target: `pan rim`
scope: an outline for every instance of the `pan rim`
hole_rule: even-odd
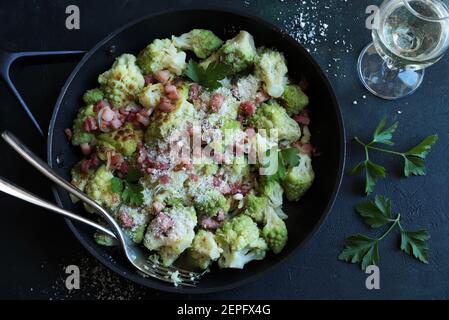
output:
[[[122,270],[101,254],[85,240],[78,229],[70,219],[65,219],[68,226],[78,240],[88,252],[105,266],[126,279],[149,288],[172,293],[183,294],[206,294],[230,290],[247,284],[256,280],[297,255],[300,250],[319,230],[330,213],[336,200],[342,182],[346,156],[346,141],[345,128],[340,106],[338,102],[332,85],[320,66],[313,57],[302,45],[271,22],[257,16],[238,10],[233,10],[217,6],[199,7],[188,7],[158,11],[136,19],[120,27],[102,39],[86,53],[70,74],[60,92],[54,108],[49,126],[47,141],[47,162],[53,168],[53,153],[52,142],[56,119],[67,91],[73,80],[86,61],[102,46],[107,42],[125,30],[148,19],[161,15],[179,12],[200,11],[216,12],[236,15],[246,19],[250,19],[280,34],[306,56],[328,91],[336,114],[340,139],[340,155],[338,161],[338,167],[337,176],[333,190],[326,207],[321,214],[320,218],[305,238],[289,253],[282,259],[256,274],[246,277],[227,285],[207,288],[198,288],[176,287],[155,280],[147,281],[151,278],[144,278],[136,273],[130,273]],[[58,205],[63,208],[62,202],[57,191],[54,187],[53,193]]]

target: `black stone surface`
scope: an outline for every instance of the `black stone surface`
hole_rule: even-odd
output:
[[[449,187],[448,157],[449,79],[447,58],[427,70],[423,85],[415,94],[403,100],[388,102],[370,95],[360,84],[356,71],[357,54],[370,40],[370,32],[365,28],[366,6],[381,2],[368,0],[242,1],[120,1],[116,0],[78,1],[2,1],[0,5],[0,47],[14,51],[64,50],[87,50],[111,31],[133,19],[155,11],[192,5],[217,6],[248,11],[276,24],[293,35],[310,50],[327,74],[335,89],[342,109],[348,138],[347,169],[353,166],[363,158],[362,150],[350,139],[356,135],[367,138],[383,116],[401,121],[395,139],[397,148],[405,149],[429,134],[439,133],[440,139],[428,159],[428,174],[424,177],[406,179],[401,176],[402,164],[401,159],[379,156],[374,157],[388,168],[389,178],[379,182],[375,192],[393,198],[395,211],[402,213],[404,225],[412,228],[427,227],[431,235],[429,265],[422,264],[398,251],[398,237],[391,236],[380,244],[381,290],[365,289],[366,275],[356,266],[338,261],[336,257],[343,246],[345,237],[354,233],[376,234],[365,228],[352,207],[364,199],[361,194],[361,179],[345,177],[334,208],[320,230],[299,254],[258,281],[235,290],[196,298],[269,299],[315,298],[322,299],[350,299],[449,298],[448,209]],[[62,219],[0,193],[1,214],[0,233],[0,298],[53,299],[150,299],[183,298],[136,286],[108,271],[86,252],[75,239]],[[76,59],[29,59],[18,62],[13,69],[13,79],[45,128],[60,88],[76,63]],[[0,130],[8,129],[14,132],[44,158],[45,154],[45,141],[36,131],[5,84],[0,80]],[[48,182],[0,141],[0,175],[43,197],[53,200]],[[81,289],[69,292],[65,287],[65,265],[78,265],[81,270]],[[69,31],[65,27],[65,8],[70,4],[78,5],[81,12],[81,29]],[[300,13],[303,21],[307,37],[302,37]],[[319,30],[315,36],[309,34],[314,24]]]

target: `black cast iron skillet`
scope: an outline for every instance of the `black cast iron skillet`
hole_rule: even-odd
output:
[[[206,275],[196,288],[175,287],[151,278],[144,278],[137,274],[130,264],[114,249],[99,246],[94,242],[92,228],[67,220],[68,225],[85,248],[106,266],[126,278],[151,288],[180,293],[209,293],[237,287],[255,279],[299,250],[302,245],[315,233],[332,207],[341,181],[344,163],[345,149],[344,129],[340,111],[333,91],[328,81],[318,65],[302,46],[272,25],[257,18],[245,14],[218,10],[190,9],[155,14],[131,23],[109,35],[86,54],[69,77],[57,101],[50,125],[48,139],[48,163],[62,176],[69,180],[70,169],[80,158],[79,152],[69,144],[64,133],[64,129],[71,126],[78,110],[82,105],[81,97],[85,90],[97,86],[97,76],[111,66],[116,56],[126,52],[136,54],[155,38],[165,38],[183,33],[195,28],[205,28],[211,30],[224,39],[232,37],[241,29],[246,30],[253,35],[258,46],[274,47],[285,53],[288,61],[289,73],[292,78],[306,77],[310,83],[309,94],[311,101],[311,110],[313,143],[323,155],[314,158],[313,164],[316,174],[316,179],[312,187],[299,203],[285,203],[284,210],[289,216],[287,223],[289,234],[289,240],[285,249],[278,255],[268,254],[265,260],[249,263],[244,270],[216,269]],[[72,204],[67,193],[61,189],[55,189],[55,195],[59,205],[71,211],[86,215],[81,206]]]

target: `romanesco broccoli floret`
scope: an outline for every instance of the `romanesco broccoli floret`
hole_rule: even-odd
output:
[[[194,207],[176,206],[174,207],[165,209],[163,213],[159,213],[150,223],[147,229],[144,239],[144,245],[150,250],[157,251],[161,259],[164,266],[170,266],[179,256],[182,253],[191,246],[195,234],[194,229],[197,223],[197,217]]]
[[[139,143],[142,139],[143,134],[141,130],[137,130],[133,128],[132,124],[128,124],[123,127],[113,131],[107,133],[103,133],[98,136],[98,144],[97,149],[102,150],[101,145],[104,144],[107,149],[111,149],[125,156],[131,156],[136,150]]]
[[[283,203],[283,192],[284,192],[282,187],[278,181],[274,179],[270,179],[265,176],[260,176],[259,187],[260,193],[268,198],[272,207],[275,208],[281,207]]]
[[[194,262],[196,266],[202,269],[207,269],[212,262],[218,260],[218,259],[223,251],[218,245],[215,240],[213,233],[202,229],[199,229],[194,238],[191,246],[188,251],[191,258]]]
[[[216,231],[215,238],[218,244],[222,248],[223,252],[222,255],[218,261],[219,266],[222,268],[237,268],[242,269],[246,263],[255,260],[260,260],[264,259],[268,247],[265,241],[261,236],[257,225],[248,215],[238,215],[230,220],[226,220],[221,228]]]
[[[172,37],[172,40],[175,47],[182,50],[190,50],[194,52],[197,57],[203,59],[207,57],[220,47],[222,45],[223,41],[215,35],[212,31],[203,29],[194,29],[189,32],[185,33],[178,37]]]
[[[109,235],[105,233],[98,231],[94,233],[94,239],[96,243],[102,246],[106,246],[108,247],[115,246],[119,243],[118,242],[116,239]]]
[[[181,75],[186,66],[186,56],[185,52],[177,50],[177,49],[169,39],[156,39],[138,54],[137,62],[144,74],[154,74],[162,70],[168,70],[174,74]]]
[[[281,219],[273,208],[267,207],[265,211],[265,217],[264,222],[265,224],[262,230],[262,234],[269,248],[276,254],[280,253],[284,247],[286,243],[288,238],[288,234],[285,222]]]
[[[196,195],[193,200],[193,203],[195,208],[199,214],[208,216],[212,217],[217,215],[220,209],[223,209],[225,213],[229,210],[229,206],[227,200],[224,195],[220,193],[217,189],[209,189],[203,194]]]
[[[234,74],[243,71],[252,65],[257,54],[253,38],[251,34],[245,31],[241,31],[238,35],[232,39],[226,41],[224,45],[208,58],[200,63],[200,66],[205,69],[212,63],[219,62],[228,65],[230,69],[230,74]]]
[[[301,131],[299,126],[297,122],[287,115],[286,110],[277,103],[272,102],[270,103],[265,103],[260,106],[256,111],[252,117],[251,116],[250,121],[258,130],[265,129],[268,134],[270,129],[276,129],[278,134],[278,140],[287,140],[291,142],[297,141],[301,136]]]
[[[93,110],[93,105],[87,105],[79,110],[77,116],[74,121],[72,133],[73,133],[71,141],[73,145],[77,146],[85,143],[89,143],[95,140],[95,136],[91,133],[84,130],[84,122],[88,116],[95,117],[95,114]]]
[[[295,85],[287,85],[283,94],[282,99],[284,103],[284,106],[289,116],[295,115],[301,112],[309,103],[309,99],[307,95],[303,92],[299,86]]]
[[[175,109],[170,112],[159,112],[152,120],[145,134],[145,140],[147,144],[151,145],[158,141],[155,139],[161,139],[168,141],[171,135],[184,132],[187,128],[190,125],[194,122],[196,113],[194,106],[186,100],[181,99],[176,102]]]
[[[86,91],[83,96],[83,100],[86,104],[87,105],[92,105],[96,103],[104,98],[104,95],[100,88],[94,88],[96,89],[91,89]]]
[[[293,201],[298,201],[301,197],[311,186],[315,177],[311,162],[312,161],[309,155],[300,153],[299,152],[300,162],[297,166],[288,169],[286,176],[283,182],[283,186],[288,200]]]
[[[235,157],[234,162],[228,165],[228,164],[224,165],[223,167],[224,171],[224,175],[229,183],[235,183],[250,180],[250,167],[246,158],[242,156],[242,157],[238,156],[240,157]]]
[[[120,197],[118,193],[112,192],[111,185],[111,181],[114,177],[113,173],[109,170],[107,170],[105,165],[103,165],[98,168],[94,174],[89,180],[87,184],[85,189],[87,194],[90,198],[106,208],[113,209],[117,207],[120,203]]]
[[[264,196],[257,196],[253,194],[249,193],[245,198],[244,210],[243,213],[251,217],[252,219],[258,223],[263,223],[264,219],[264,214],[265,210],[268,205],[268,200],[269,199]]]
[[[119,224],[125,231],[132,240],[136,243],[141,243],[143,239],[145,231],[148,221],[148,216],[145,211],[139,208],[135,208],[123,205],[122,205],[118,211],[115,217]]]
[[[142,74],[136,63],[136,56],[129,54],[123,54],[118,57],[112,66],[112,68],[98,76],[98,82],[99,82],[107,100],[115,107],[122,107],[136,100],[137,96],[143,87],[145,82]]]
[[[71,184],[73,185],[82,191],[84,191],[87,184],[94,171],[91,169],[86,173],[81,170],[81,163],[84,161],[82,160],[71,169]],[[74,196],[70,194],[70,198],[74,204],[80,200]]]
[[[282,96],[284,92],[284,89],[287,83],[287,68],[285,59],[283,54],[277,51],[269,49],[262,49],[259,53],[256,59],[255,64],[255,74],[262,80],[264,89],[271,97],[278,98]]]
[[[150,84],[145,87],[139,95],[139,101],[141,105],[147,108],[155,108],[159,105],[161,98],[164,94],[164,86],[160,83],[156,83],[154,84]]]

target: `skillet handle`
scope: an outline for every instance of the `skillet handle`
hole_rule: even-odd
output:
[[[0,49],[0,72],[2,77],[9,87],[30,119],[35,127],[43,137],[44,132],[29,108],[12,81],[10,77],[10,69],[12,64],[18,59],[23,57],[46,56],[73,55],[80,55],[85,53],[87,51],[49,51],[27,52],[8,52]]]

